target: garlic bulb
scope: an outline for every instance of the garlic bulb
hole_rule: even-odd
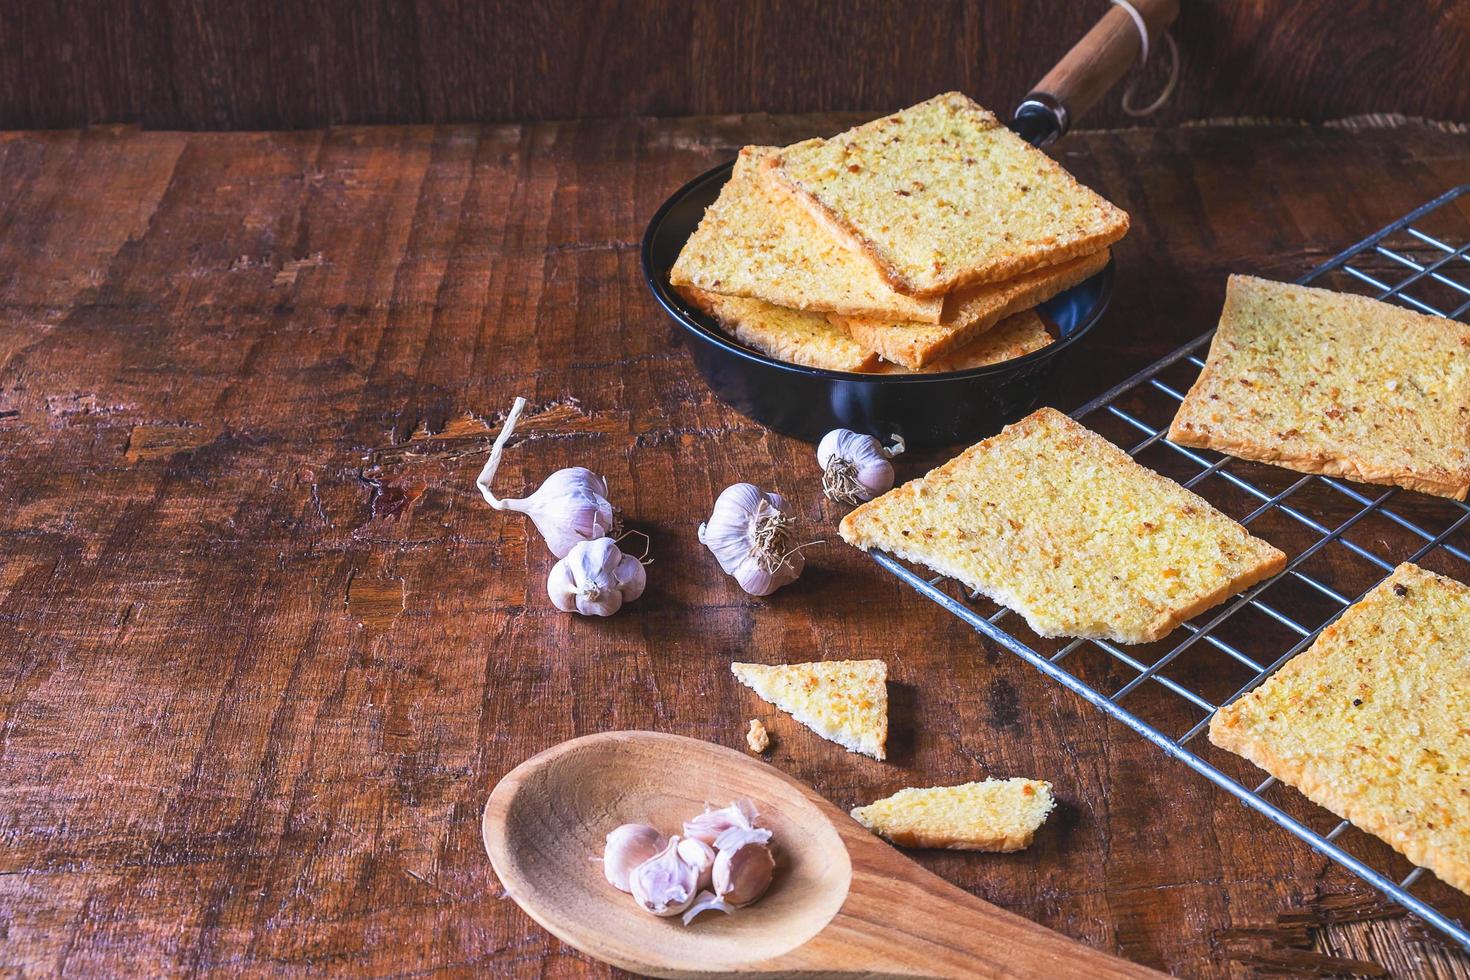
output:
[[[631,893],[642,908],[659,916],[678,915],[688,908],[695,898],[699,876],[697,871],[678,856],[679,836],[671,836],[660,852],[634,869],[630,877]]]
[[[717,854],[708,843],[694,838],[685,838],[679,842],[677,852],[681,860],[695,869],[698,875],[697,891],[710,888],[712,881],[712,868]]]
[[[710,518],[698,528],[698,539],[715,555],[724,571],[733,577],[747,593],[757,596],[768,595],[799,577],[804,566],[804,558],[799,549],[790,546],[790,518],[785,514],[786,501],[778,493],[766,493],[746,482],[727,487],[717,499]]]
[[[725,808],[712,810],[707,807],[705,812],[684,823],[683,830],[685,836],[713,846],[720,835],[732,828],[747,830],[754,829],[758,814],[753,805],[748,799],[738,799]]]
[[[745,829],[736,827],[725,831],[716,842],[717,856],[711,873],[715,894],[729,904],[737,907],[749,904],[759,899],[771,885],[775,863],[768,844],[772,832],[762,829]]]
[[[904,451],[903,439],[895,434],[893,447],[885,448],[877,438],[841,428],[828,432],[818,444],[817,459],[824,472],[823,491],[832,500],[853,504],[869,500],[891,489],[894,483],[894,469],[890,461],[892,457]]]
[[[591,541],[579,541],[553,567],[548,577],[547,590],[554,605],[564,612],[574,611],[584,615],[609,616],[617,612],[624,602],[635,600],[644,592],[647,575],[638,557],[623,554],[613,539],[602,537]]]
[[[604,853],[602,858],[605,877],[615,887],[624,892],[631,892],[630,877],[633,870],[660,852],[666,846],[666,838],[654,828],[640,824],[623,824],[607,834]]]
[[[559,558],[565,557],[577,543],[617,534],[619,521],[616,510],[607,498],[609,490],[605,480],[584,467],[569,467],[557,471],[547,478],[535,492],[524,498],[498,498],[491,488],[504,445],[512,433],[525,405],[525,399],[518,397],[493,445],[489,458],[477,479],[477,485],[486,501],[495,509],[517,511],[530,516],[552,553]]]

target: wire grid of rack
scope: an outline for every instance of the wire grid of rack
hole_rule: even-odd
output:
[[[1102,432],[1105,421],[1131,455],[1172,476],[1155,461],[1162,455],[1187,471],[1175,478],[1222,508],[1220,489],[1233,498],[1236,518],[1259,534],[1267,518],[1292,527],[1309,541],[1295,550],[1274,539],[1291,556],[1283,573],[1202,614],[1160,644],[1140,649],[1097,640],[1045,641],[1029,632],[1019,616],[974,594],[951,596],[942,577],[925,578],[884,552],[872,553],[878,564],[976,629],[1394,900],[1470,951],[1470,928],[1415,890],[1439,889],[1442,905],[1459,902],[1459,894],[1367,835],[1201,737],[1216,709],[1257,686],[1315,639],[1319,632],[1402,561],[1424,563],[1470,582],[1470,505],[1315,475],[1302,475],[1172,443],[1165,438],[1169,418],[1200,369],[1213,329],[1073,412],[1073,417]],[[1470,307],[1470,194],[1470,183],[1429,202],[1302,276],[1297,282],[1351,288],[1431,314],[1461,319]],[[1364,577],[1334,575],[1315,570],[1329,548],[1344,548]],[[1144,689],[1165,702],[1164,721],[1146,719]],[[1315,617],[1287,610],[1308,597],[1318,602]],[[1209,692],[1202,680],[1226,685],[1223,696]],[[1124,681],[1108,694],[1098,678],[1114,682],[1120,674]],[[1353,835],[1360,857],[1345,847],[1344,832]],[[1391,537],[1400,550],[1388,558],[1381,554]],[[1173,669],[1192,657],[1197,662],[1191,669]]]

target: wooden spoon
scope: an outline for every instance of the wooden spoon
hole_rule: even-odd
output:
[[[729,748],[669,734],[629,731],[586,736],[556,745],[521,764],[501,780],[488,799],[483,816],[483,839],[495,871],[508,894],[546,930],[590,956],[630,971],[664,977],[787,975],[1082,977],[1091,978],[1158,976],[1151,971],[1111,957],[984,902],[921,868],[864,829],[819,794],[770,766]],[[730,915],[707,911],[685,928],[678,919],[651,917],[605,880],[599,859],[607,832],[624,822],[648,823],[667,833],[701,810],[706,801],[720,807],[741,796],[753,800],[763,825],[773,829],[777,874],[765,898]]]

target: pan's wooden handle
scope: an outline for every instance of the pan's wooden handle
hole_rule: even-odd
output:
[[[1035,142],[1047,142],[1063,134],[1114,85],[1142,54],[1139,29],[1130,11],[1115,3],[1098,22],[1035,87],[1016,111],[1018,122],[1030,116],[1032,122],[1049,123],[1054,133],[1022,133]],[[1131,0],[1131,5],[1142,17],[1148,29],[1151,47],[1178,15],[1178,0]]]

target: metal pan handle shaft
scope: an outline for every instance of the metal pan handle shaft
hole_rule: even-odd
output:
[[[1060,137],[1117,82],[1136,61],[1142,50],[1139,29],[1132,12],[1116,2],[1094,26],[1031,91],[1017,108],[1013,128],[1024,138],[1039,147]],[[1178,0],[1131,0],[1131,6],[1144,19],[1152,46],[1178,15]]]

